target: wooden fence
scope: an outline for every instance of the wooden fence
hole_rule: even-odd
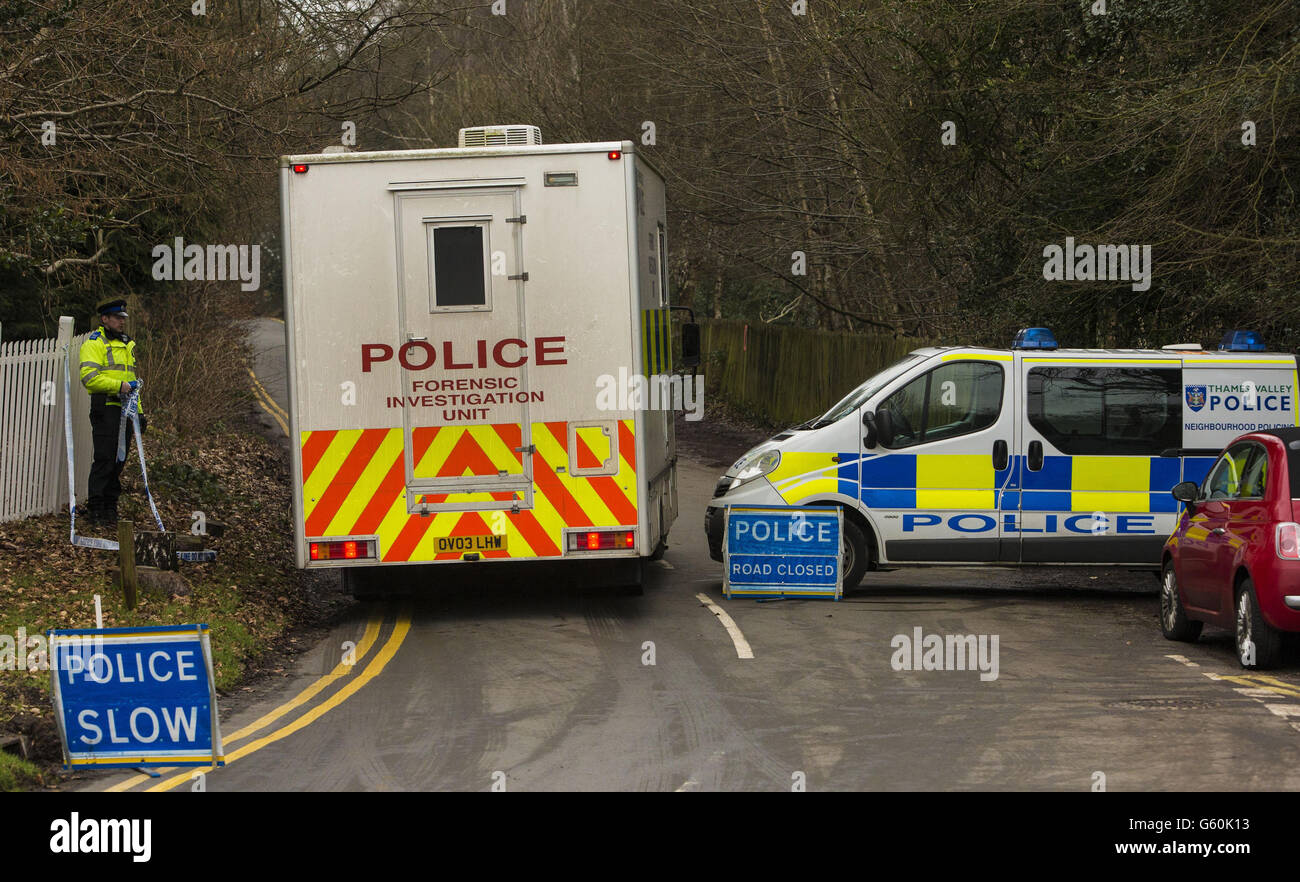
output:
[[[877,371],[899,359],[912,350],[931,344],[920,340],[880,335],[840,333],[736,321],[714,320],[701,322],[703,359],[709,394],[717,395],[747,415],[781,426],[802,422],[820,414]]]
[[[0,522],[67,509],[67,475],[64,422],[64,363],[71,349],[73,426],[78,498],[84,498],[91,454],[88,394],[78,381],[78,352],[88,333],[73,337],[73,318],[61,316],[57,338],[0,343]]]

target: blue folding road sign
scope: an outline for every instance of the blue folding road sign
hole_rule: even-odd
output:
[[[842,593],[842,575],[840,565],[842,511],[837,507],[729,507],[726,511],[723,551],[724,565],[724,592],[726,596],[764,597],[791,596],[839,599]]]
[[[197,766],[224,765],[208,630],[207,624],[128,628],[59,630],[49,632],[53,698],[67,767],[164,766]]]

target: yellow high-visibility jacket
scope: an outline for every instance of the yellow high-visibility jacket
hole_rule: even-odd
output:
[[[124,339],[110,339],[102,327],[92,333],[82,345],[80,351],[80,380],[90,394],[106,394],[106,403],[113,406],[121,406],[119,395],[121,382],[137,381],[135,353],[135,343],[124,335]],[[143,406],[138,409],[143,414]]]

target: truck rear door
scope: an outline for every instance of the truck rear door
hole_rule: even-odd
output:
[[[522,179],[469,185],[404,189],[395,184],[399,313],[402,342],[403,416],[406,485],[410,510],[482,510],[532,507],[532,466],[528,395],[529,353],[524,295]]]

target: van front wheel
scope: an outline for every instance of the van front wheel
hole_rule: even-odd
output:
[[[841,567],[843,575],[843,591],[847,593],[859,585],[870,563],[870,555],[867,540],[860,526],[848,517],[844,517],[842,523],[842,544]]]

